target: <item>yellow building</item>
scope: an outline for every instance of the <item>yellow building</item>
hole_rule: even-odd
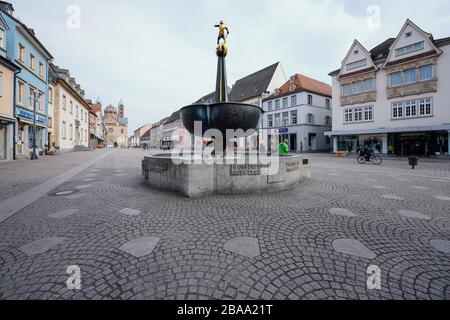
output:
[[[124,106],[120,101],[118,109],[111,105],[104,109],[103,123],[105,128],[106,134],[105,140],[107,144],[107,147],[115,147],[128,148],[128,119],[124,117],[125,110]]]
[[[15,139],[16,121],[14,115],[14,90],[13,88],[14,84],[15,72],[21,70],[13,64],[8,59],[1,55],[0,56],[0,160],[13,160],[15,157],[14,143]]]

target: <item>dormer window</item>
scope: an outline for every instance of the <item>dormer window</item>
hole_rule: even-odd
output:
[[[290,87],[290,91],[292,92],[295,91],[296,87],[295,85],[291,85]]]
[[[405,35],[406,38],[410,38],[412,35],[412,30],[411,32],[407,32]]]
[[[0,48],[6,50],[6,33],[4,29],[2,28],[0,28]]]
[[[404,55],[424,49],[424,41],[422,41],[400,48],[395,50],[396,56],[398,57]]]

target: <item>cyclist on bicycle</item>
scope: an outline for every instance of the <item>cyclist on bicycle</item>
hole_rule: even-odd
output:
[[[366,158],[366,161],[370,161],[372,157],[373,155],[374,157],[374,151],[369,145],[365,145],[363,149],[363,153]]]

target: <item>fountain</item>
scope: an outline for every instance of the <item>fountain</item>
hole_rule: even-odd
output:
[[[187,106],[181,109],[181,117],[185,128],[193,137],[203,139],[208,136],[214,142],[215,148],[205,156],[204,150],[175,150],[175,152],[146,156],[142,162],[142,171],[147,184],[153,188],[180,192],[189,197],[194,197],[213,194],[240,194],[261,193],[281,191],[295,187],[304,179],[311,176],[310,164],[307,158],[297,155],[284,155],[261,153],[251,153],[236,154],[235,150],[229,151],[230,141],[236,139],[236,135],[229,136],[229,131],[239,132],[239,138],[244,138],[256,134],[264,110],[258,106],[228,101],[226,63],[226,57],[228,53],[228,46],[226,40],[229,32],[222,20],[217,26],[219,30],[216,52],[218,60],[215,97],[215,102],[208,104],[195,104]]]

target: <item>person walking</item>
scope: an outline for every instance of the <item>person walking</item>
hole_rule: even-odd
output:
[[[284,155],[288,154],[289,150],[288,144],[288,140],[284,140],[284,142],[280,143],[280,145],[278,147],[278,153],[281,155],[285,154]]]

